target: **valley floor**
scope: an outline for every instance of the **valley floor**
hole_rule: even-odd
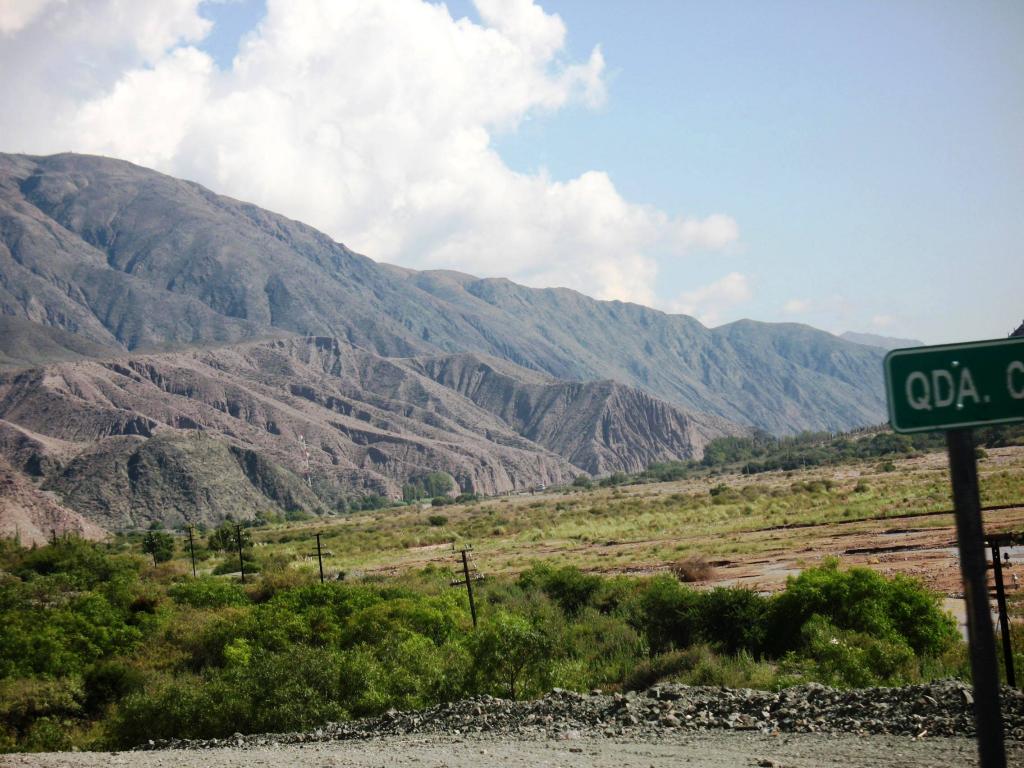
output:
[[[711,768],[749,768],[753,766],[774,766],[778,768],[866,768],[898,766],[902,768],[932,768],[939,765],[969,766],[978,764],[975,741],[963,738],[919,738],[833,734],[777,734],[717,732],[665,735],[649,741],[593,737],[563,740],[550,740],[480,734],[461,736],[399,736],[377,739],[242,749],[227,748],[193,751],[182,750],[116,753],[55,753],[0,756],[0,766],[27,768],[98,768],[102,766],[122,766],[126,768],[161,768],[165,766],[228,768],[289,765],[298,768],[375,768],[394,766],[428,768],[479,768],[483,766],[593,768],[641,768],[689,765]],[[1008,765],[1024,765],[1024,743],[1007,742]]]
[[[476,563],[485,574],[519,572],[537,560],[575,566],[594,573],[643,575],[664,572],[688,557],[704,558],[712,567],[700,586],[746,586],[765,593],[783,589],[787,578],[834,555],[846,565],[865,565],[890,577],[898,573],[917,577],[948,598],[960,598],[961,588],[946,454],[938,452],[890,463],[868,461],[788,472],[708,477],[672,482],[556,494],[524,495],[456,506],[388,509],[255,532],[256,541],[270,551],[285,551],[312,564],[313,531],[324,531],[327,572],[389,576],[413,569],[457,566],[451,545],[473,544]],[[983,505],[1002,508],[984,513],[985,532],[1024,531],[1024,447],[991,449],[978,465]],[[1005,576],[1009,591],[1015,590],[1013,575],[1024,587],[1024,547],[1010,548],[1011,564]],[[440,514],[441,526],[429,521]]]

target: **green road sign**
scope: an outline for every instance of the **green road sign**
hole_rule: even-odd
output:
[[[1024,337],[997,340],[894,350],[887,354],[884,363],[890,423],[895,432],[907,433],[961,428],[1019,421],[1024,421]]]

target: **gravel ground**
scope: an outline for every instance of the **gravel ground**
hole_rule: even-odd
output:
[[[782,734],[775,736],[752,732],[706,731],[666,734],[653,741],[611,738],[546,739],[480,734],[454,738],[441,736],[405,736],[268,747],[207,749],[199,751],[165,750],[122,753],[58,753],[31,755],[10,755],[0,758],[0,766],[30,766],[42,768],[92,768],[123,766],[127,768],[169,768],[173,767],[246,768],[253,766],[294,766],[298,768],[380,768],[384,766],[427,768],[484,768],[488,766],[570,768],[658,768],[685,765],[713,768],[882,768],[934,768],[938,766],[969,766],[977,764],[976,744],[970,739],[941,737],[920,739],[892,736],[858,736],[847,734]],[[1024,743],[1008,743],[1008,766],[1024,766]]]
[[[61,753],[46,755],[14,755],[0,760],[0,765],[67,766],[123,765],[138,768],[187,765],[223,767],[256,765],[339,766],[607,766],[612,767],[692,764],[720,768],[739,766],[957,766],[977,763],[973,739],[973,701],[970,689],[958,680],[946,680],[926,685],[841,691],[812,683],[778,692],[671,685],[655,686],[642,693],[604,695],[598,690],[585,695],[557,689],[536,701],[516,702],[484,696],[412,712],[390,711],[379,718],[327,724],[310,732],[242,735],[202,741],[150,742],[137,751],[121,753]],[[1024,766],[1024,693],[1004,687],[1002,702],[1010,766]]]

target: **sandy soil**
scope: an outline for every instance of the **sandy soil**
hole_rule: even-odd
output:
[[[925,738],[917,741],[905,737],[795,734],[775,736],[751,733],[708,732],[668,736],[651,743],[588,738],[550,741],[480,735],[453,738],[408,736],[366,741],[336,742],[263,748],[119,753],[64,753],[0,756],[0,766],[27,766],[53,768],[97,768],[101,766],[124,766],[128,768],[186,767],[237,768],[252,766],[295,766],[299,768],[380,768],[384,766],[415,766],[419,768],[481,768],[485,766],[535,767],[658,768],[683,765],[704,766],[711,768],[749,768],[753,766],[773,766],[777,768],[931,768],[942,765],[968,766],[978,764],[975,742],[958,738]],[[1024,743],[1007,744],[1008,765],[1024,765]]]

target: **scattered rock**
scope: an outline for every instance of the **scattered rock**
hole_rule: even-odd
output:
[[[436,734],[452,736],[485,730],[500,735],[529,735],[558,740],[574,740],[594,736],[637,739],[654,738],[669,731],[723,729],[758,731],[769,735],[781,732],[887,734],[918,738],[974,735],[973,699],[967,686],[960,680],[946,680],[918,686],[838,690],[813,683],[776,692],[662,684],[639,695],[635,693],[604,695],[592,692],[588,695],[557,689],[538,700],[517,702],[484,695],[415,712],[389,711],[377,718],[327,724],[310,733],[247,735],[235,734],[228,739],[150,741],[140,749],[243,747],[372,738],[408,734]],[[1002,700],[1006,739],[1024,741],[1024,692],[1003,687]],[[758,766],[776,765],[762,760]]]

